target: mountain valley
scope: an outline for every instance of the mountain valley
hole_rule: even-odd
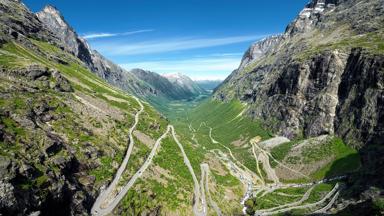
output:
[[[238,67],[223,81],[195,81],[180,73],[161,74],[142,69],[125,70],[92,48],[67,22],[57,8],[48,5],[40,12],[34,13],[19,0],[0,0],[0,215],[149,215],[196,215],[380,215],[384,214],[384,88],[384,0],[311,0],[282,33],[253,43],[245,53]]]

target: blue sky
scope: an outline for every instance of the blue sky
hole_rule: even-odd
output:
[[[223,79],[238,67],[242,56],[246,49],[254,42],[266,36],[283,32],[288,23],[295,17],[309,0],[204,0],[111,0],[107,1],[75,0],[24,0],[24,3],[34,11],[40,11],[47,3],[56,6],[62,13],[65,18],[81,36],[86,37],[91,46],[110,59],[127,69],[134,68],[140,68],[160,73],[173,73],[180,72],[186,74],[194,79]]]

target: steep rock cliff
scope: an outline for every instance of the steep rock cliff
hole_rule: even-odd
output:
[[[341,132],[339,125],[351,124],[366,131],[361,133],[375,134],[370,127],[360,127],[357,122],[341,120],[340,115],[345,100],[339,92],[345,92],[346,85],[344,80],[349,76],[353,79],[360,80],[358,73],[364,78],[369,70],[381,71],[378,59],[383,58],[383,48],[380,41],[383,35],[383,8],[382,1],[359,1],[355,0],[343,1],[311,1],[299,15],[287,28],[285,33],[280,36],[271,37],[254,44],[245,54],[240,67],[215,91],[214,97],[221,100],[229,100],[237,98],[249,104],[248,114],[255,118],[263,119],[268,127],[281,134],[289,137],[302,136],[313,136],[336,133],[357,145],[361,145],[367,141],[355,133],[353,138],[348,136],[348,132]],[[360,49],[360,67],[354,65],[356,52],[353,47]],[[377,125],[379,120],[378,116],[371,116],[370,125]],[[381,110],[380,104],[376,104],[374,110]],[[367,91],[366,87],[360,86],[360,92]],[[376,79],[382,79],[379,72],[376,72]],[[378,88],[373,91],[377,94],[381,89]],[[375,66],[370,67],[375,58]],[[371,115],[378,115],[378,111]],[[351,70],[356,74],[351,75]]]
[[[381,174],[384,168],[383,160],[384,150],[383,146],[384,142],[384,94],[383,88],[384,72],[384,2],[380,0],[365,1],[361,0],[312,0],[300,13],[296,19],[287,26],[286,30],[278,39],[266,44],[267,49],[260,49],[271,39],[266,39],[254,44],[245,54],[240,67],[232,73],[214,93],[214,98],[223,101],[240,100],[247,104],[246,115],[263,122],[264,126],[269,128],[276,133],[290,138],[313,137],[326,134],[335,135],[342,138],[347,144],[359,150],[362,160],[362,167],[359,171],[349,178],[349,187],[342,195],[345,200],[353,199],[352,203],[347,201],[341,205],[357,203],[364,201],[363,205],[355,207],[368,209],[373,196],[372,188],[376,187],[383,191],[384,179]]]

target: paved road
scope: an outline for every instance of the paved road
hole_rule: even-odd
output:
[[[113,180],[106,190],[101,191],[101,192],[95,202],[91,210],[91,214],[94,215],[105,215],[104,212],[107,212],[103,210],[102,209],[102,205],[103,205],[108,202],[111,197],[111,193],[116,189],[117,183],[118,183],[120,179],[122,174],[126,168],[127,165],[134,145],[133,132],[135,130],[138,123],[140,114],[144,111],[144,107],[141,102],[138,98],[134,97],[134,98],[140,106],[140,110],[135,114],[135,121],[132,127],[130,128],[129,133],[129,139],[128,148],[125,156],[124,159],[115,175],[114,179]],[[108,213],[112,211],[114,209],[106,208],[110,211]]]
[[[179,147],[181,152],[183,156],[185,165],[188,167],[190,173],[191,173],[194,183],[194,196],[195,198],[193,206],[193,211],[195,216],[206,216],[207,214],[207,209],[206,204],[204,200],[205,199],[201,194],[201,189],[194,171],[192,166],[186,154],[182,145],[177,138],[175,131],[173,126],[171,124],[171,129],[173,138]]]
[[[222,216],[222,215],[221,211],[216,202],[214,202],[211,196],[211,194],[209,190],[209,184],[208,186],[209,178],[209,165],[204,163],[200,164],[201,171],[200,190],[201,188],[202,198],[202,202],[204,203],[206,210],[207,208],[205,203],[206,203],[205,193],[207,193],[210,206],[212,207],[218,216]],[[192,135],[192,140],[194,140],[198,145],[198,142],[195,137],[195,132],[197,131],[193,128],[192,124],[189,124],[189,130],[191,131]],[[202,125],[201,123],[198,129],[199,130]],[[205,182],[204,180],[205,178]]]
[[[222,215],[221,211],[216,202],[214,202],[211,196],[209,189],[209,183],[208,185],[209,179],[209,174],[210,170],[209,169],[209,165],[204,163],[199,166],[201,166],[202,178],[201,177],[202,184],[204,184],[203,182],[205,178],[205,192],[207,193],[209,202],[211,207],[212,207],[218,216],[222,216]],[[203,185],[202,187],[204,187]]]
[[[283,209],[286,208],[300,205],[302,203],[308,199],[311,193],[315,186],[312,186],[312,187],[308,189],[301,199],[295,202],[290,203],[281,205],[276,207],[270,208],[268,209],[258,210],[259,213],[266,212],[274,211],[279,209]]]
[[[218,144],[227,150],[233,161],[242,167],[244,171],[245,171],[249,174],[250,174],[252,178],[252,182],[254,182],[261,181],[260,177],[239,161],[237,159],[233,154],[231,149],[221,143],[217,141],[212,137],[212,133],[213,129],[211,127],[205,126],[207,127],[211,130],[209,132],[209,136],[210,138],[212,143],[217,144]]]
[[[266,151],[260,147],[255,143],[254,146],[264,154],[268,157],[275,161],[278,164],[294,173],[295,173],[307,179],[309,179],[311,178],[306,175],[287,166],[283,164],[279,161],[274,158],[271,153]],[[268,160],[269,162],[269,159]]]
[[[120,191],[108,205],[106,208],[101,209],[97,209],[97,210],[94,215],[106,215],[112,212],[113,210],[119,203],[124,197],[128,191],[134,184],[137,180],[144,172],[149,166],[152,162],[153,158],[157,151],[160,145],[162,140],[167,136],[172,126],[168,126],[166,131],[156,142],[149,155],[144,163],[140,168],[132,177],[128,182]]]
[[[263,180],[256,174],[247,167],[237,160],[233,154],[230,148],[215,140],[212,135],[212,131],[213,131],[212,127],[207,126],[204,122],[205,127],[209,128],[209,136],[211,140],[212,143],[221,145],[223,147],[228,151],[233,161],[232,161],[227,158],[224,159],[227,161],[227,166],[231,172],[232,175],[236,177],[242,182],[245,187],[246,191],[243,197],[240,202],[241,205],[243,205],[243,213],[246,214],[246,212],[245,201],[251,197],[252,195],[253,188],[253,184],[259,182],[263,182]],[[239,164],[242,168],[236,165]]]
[[[160,145],[162,140],[167,136],[170,131],[172,132],[172,136],[175,141],[179,147],[182,153],[184,160],[184,162],[188,168],[192,176],[194,183],[194,196],[195,200],[193,206],[193,211],[196,216],[207,216],[207,206],[205,198],[204,188],[200,188],[200,186],[197,179],[191,164],[186,154],[182,145],[177,138],[175,130],[172,125],[168,125],[166,132],[157,140],[149,155],[144,163],[138,171],[134,175],[124,187],[120,190],[116,196],[111,196],[111,192],[115,191],[118,182],[128,162],[132,149],[133,143],[132,134],[138,122],[140,113],[143,111],[143,107],[139,100],[137,100],[141,106],[141,110],[136,114],[135,119],[135,123],[130,130],[129,134],[130,138],[130,144],[125,158],[114,178],[113,182],[110,184],[106,190],[102,191],[94,204],[90,213],[95,216],[102,216],[110,214],[113,210],[119,203],[124,197],[128,191],[134,184],[137,180],[150,165],[156,152]]]
[[[324,214],[330,209],[337,199],[340,193],[340,191],[337,191],[336,193],[327,205],[320,209],[314,212],[316,214]]]
[[[268,211],[262,212],[263,210],[256,211],[255,215],[258,216],[274,215],[279,214],[290,211],[294,209],[306,209],[315,207],[322,204],[336,193],[337,194],[339,188],[339,184],[337,183],[333,189],[325,196],[319,201],[317,202],[303,205],[293,206],[277,210],[273,211]]]
[[[261,181],[261,184],[264,185],[265,185],[265,182],[262,174],[260,168],[259,164],[259,160],[256,153],[255,148],[254,144],[253,146],[252,144],[252,150],[255,160],[256,164],[256,168]]]

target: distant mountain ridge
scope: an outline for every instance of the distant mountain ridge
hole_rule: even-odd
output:
[[[106,58],[96,51],[92,49],[85,39],[81,38],[69,24],[65,20],[57,8],[48,4],[42,11],[35,14],[38,18],[46,27],[50,31],[58,38],[62,45],[63,49],[71,53],[77,57],[92,71],[102,78],[106,80],[110,83],[122,89],[141,97],[156,97],[160,96],[173,100],[188,99],[197,95],[204,91],[202,91],[196,87],[190,87],[195,85],[190,82],[186,85],[181,85],[165,83],[163,77],[155,73],[137,69],[131,71],[127,71]],[[163,87],[167,85],[167,89]]]
[[[194,82],[198,84],[196,85],[198,85],[203,89],[207,91],[212,91],[218,87],[223,81],[224,80],[198,80]]]
[[[188,77],[184,75],[177,76],[172,78],[166,75],[160,75],[156,73],[150,71],[146,71],[141,69],[132,69],[131,72],[140,79],[144,81],[150,85],[152,93],[159,96],[173,100],[192,99],[197,96],[206,92],[202,89]]]
[[[204,89],[203,89],[192,80],[192,79],[185,75],[180,73],[175,73],[171,74],[163,74],[162,76],[169,80],[169,81],[175,85],[179,86],[194,95],[198,95],[206,93]]]

